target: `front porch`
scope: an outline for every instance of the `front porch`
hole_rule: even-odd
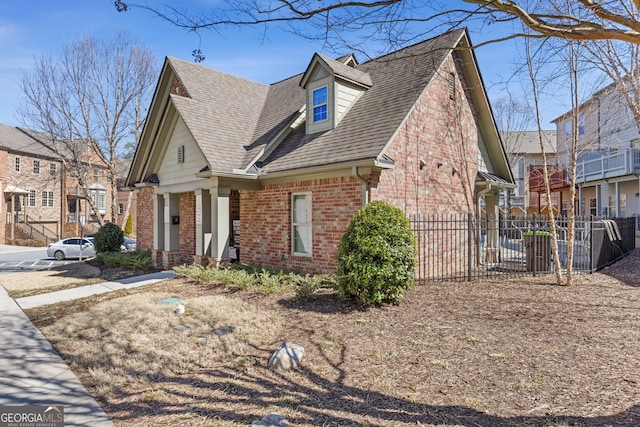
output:
[[[228,187],[214,187],[206,189],[202,188],[186,192],[153,192],[153,235],[152,256],[156,265],[167,268],[186,263],[194,263],[204,265],[218,265],[238,260],[239,256],[239,192]]]

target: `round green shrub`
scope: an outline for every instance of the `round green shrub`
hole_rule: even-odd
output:
[[[124,240],[124,233],[115,223],[106,223],[94,234],[94,244],[97,252],[119,252]]]
[[[413,287],[416,261],[415,237],[411,229],[409,221],[402,211],[385,202],[375,201],[366,205],[354,215],[343,236],[337,252],[337,290],[342,297],[349,299],[356,299],[367,305],[397,302],[404,290]]]

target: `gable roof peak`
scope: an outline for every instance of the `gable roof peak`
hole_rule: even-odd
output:
[[[300,87],[305,87],[314,72],[317,64],[320,64],[336,77],[340,78],[365,88],[370,88],[373,84],[369,73],[360,70],[349,64],[354,64],[347,58],[347,63],[332,59],[320,53],[315,53],[312,58],[300,82]]]

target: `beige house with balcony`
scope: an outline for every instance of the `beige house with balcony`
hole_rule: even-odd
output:
[[[598,92],[578,108],[578,129],[572,129],[572,110],[553,120],[557,130],[559,159],[566,165],[572,136],[577,132],[578,142],[577,181],[578,198],[576,207],[579,214],[610,217],[640,216],[640,132],[625,98],[616,84],[612,83]],[[565,206],[568,201],[568,188],[563,191],[565,198]]]

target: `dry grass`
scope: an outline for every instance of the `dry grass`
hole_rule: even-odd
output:
[[[172,297],[170,293],[149,292],[127,296],[95,305],[86,311],[75,313],[41,330],[64,356],[71,367],[90,373],[91,385],[101,394],[107,394],[126,386],[187,373],[219,363],[230,362],[250,351],[252,347],[265,345],[278,339],[282,332],[283,320],[280,316],[263,309],[258,310],[239,299],[216,295],[187,298],[183,303],[188,308],[182,316],[175,313],[175,305],[161,305],[156,302]],[[235,328],[234,332],[223,336],[211,334],[212,330],[230,325]],[[173,330],[177,327],[189,328],[184,330]]]
[[[579,276],[572,287],[555,287],[549,277],[490,280],[471,283],[442,283],[423,286],[406,293],[400,305],[366,309],[341,301],[329,290],[308,301],[298,301],[293,294],[265,295],[216,287],[197,286],[181,279],[136,290],[134,294],[114,293],[108,297],[61,305],[28,312],[119,426],[180,425],[224,426],[247,425],[269,412],[278,411],[296,426],[640,426],[640,253],[636,252],[602,273]],[[301,370],[274,374],[266,369],[266,361],[277,344],[285,339],[306,347]],[[154,302],[169,295],[184,298],[190,315],[177,317],[172,306],[159,306]],[[228,336],[197,340],[207,331],[226,324],[238,328]],[[188,333],[171,331],[180,322],[196,326]]]

